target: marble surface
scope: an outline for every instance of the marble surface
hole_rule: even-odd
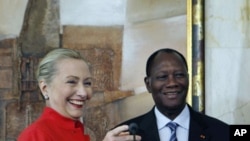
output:
[[[249,38],[250,34],[249,22],[249,10],[250,6],[245,0],[233,1],[235,0],[230,0],[226,2],[213,0],[209,1],[206,1],[206,14],[205,18],[206,32],[205,36],[206,58],[206,66],[205,70],[206,82],[206,114],[216,117],[230,124],[250,124],[250,93],[249,95],[250,87],[249,88],[250,81],[250,59],[250,50],[249,46],[250,42]]]
[[[249,59],[250,53],[250,48],[244,48],[240,49],[236,48],[207,48],[206,51],[207,56],[206,57],[206,76],[205,74],[206,80],[206,113],[213,116],[217,117],[231,124],[237,124],[250,123],[250,111],[249,113],[250,105],[250,97],[249,93],[250,87],[249,88],[250,80],[250,63]]]

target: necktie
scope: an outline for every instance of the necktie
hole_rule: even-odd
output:
[[[171,132],[170,141],[177,141],[176,133],[176,129],[178,125],[178,124],[174,122],[170,122],[166,125],[171,129]]]

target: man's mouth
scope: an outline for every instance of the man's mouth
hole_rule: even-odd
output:
[[[164,92],[163,95],[164,95],[169,99],[174,99],[178,97],[179,93],[177,92]]]
[[[177,95],[179,93],[177,92],[165,92],[162,94],[167,95]]]

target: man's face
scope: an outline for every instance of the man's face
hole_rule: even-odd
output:
[[[153,61],[153,64],[150,71],[150,76],[145,79],[145,83],[149,92],[152,93],[152,96],[157,107],[163,113],[167,111],[169,112],[178,110],[182,109],[186,102],[185,103],[187,94],[189,82],[187,68],[186,68],[184,63],[179,56],[175,53],[166,53],[162,52],[157,55]]]

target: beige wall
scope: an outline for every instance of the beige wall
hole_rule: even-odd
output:
[[[24,12],[26,7],[27,1],[28,0],[10,0],[12,1],[6,0],[0,0],[0,18],[1,16],[0,23],[0,40],[11,37],[15,37],[19,35],[21,28],[24,16]]]

